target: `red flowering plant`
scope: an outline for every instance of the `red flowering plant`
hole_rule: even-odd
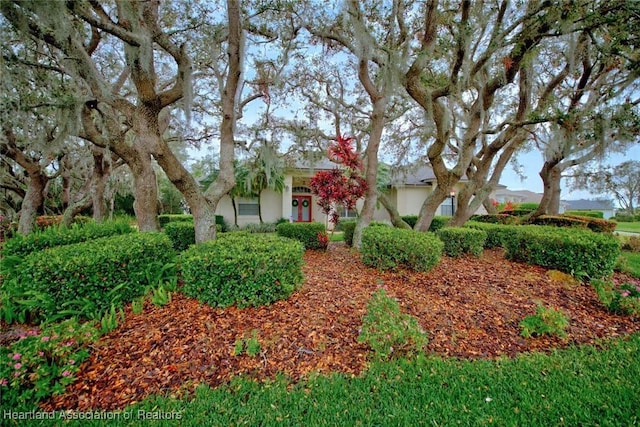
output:
[[[310,183],[312,193],[318,196],[318,204],[326,215],[330,216],[329,220],[335,225],[339,220],[339,215],[332,207],[336,205],[342,205],[347,209],[354,209],[357,201],[363,196],[366,190],[366,181],[363,175],[364,168],[360,157],[353,147],[354,138],[338,136],[335,142],[330,145],[328,152],[329,159],[343,167],[325,171],[319,171],[311,178]]]

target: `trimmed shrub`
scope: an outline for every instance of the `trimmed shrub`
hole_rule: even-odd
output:
[[[241,229],[246,231],[250,233],[275,233],[278,224],[274,222],[266,222],[264,223],[251,223],[244,225]]]
[[[587,228],[587,223],[586,218],[573,218],[557,215],[541,215],[541,216],[534,218],[529,221],[529,224],[544,226],[564,227]]]
[[[633,215],[621,212],[617,212],[613,219],[618,222],[633,222],[637,220]]]
[[[102,238],[75,244],[55,247],[28,255],[21,264],[14,288],[21,303],[28,299],[30,312],[35,318],[57,316],[61,317],[75,315],[91,318],[96,318],[113,305],[118,306],[144,294],[149,277],[173,260],[174,254],[169,238],[163,233],[144,232],[127,234]]]
[[[362,320],[362,326],[358,341],[369,345],[373,351],[375,359],[384,360],[394,355],[403,356],[422,352],[428,343],[427,335],[418,322],[417,318],[402,312],[397,300],[387,295],[385,289],[379,288],[371,297],[367,305],[367,312]]]
[[[355,228],[355,227],[357,223],[356,221],[340,221],[339,224],[341,224],[342,229],[343,233],[344,231],[343,238],[345,242],[348,246],[352,246],[353,244],[353,236]]]
[[[417,215],[406,215],[401,217],[401,219],[405,222],[412,228],[414,228],[416,223],[417,223],[418,217]]]
[[[526,209],[518,208],[519,209],[515,209],[505,212],[506,214],[517,217],[524,217],[532,213],[534,211],[530,209]]]
[[[595,218],[600,219],[604,219],[604,213],[601,211],[565,211],[564,214],[566,216],[573,216]]]
[[[162,214],[158,216],[159,226],[163,227],[168,224],[174,222],[193,222],[193,216],[189,214]]]
[[[484,231],[486,233],[487,237],[483,246],[488,249],[499,247],[504,247],[504,242],[514,233],[514,229],[520,226],[485,223],[470,221],[463,226]]]
[[[472,215],[470,220],[478,222],[486,223],[499,224],[503,224],[512,225],[517,223],[518,219],[517,217],[505,213],[503,214],[496,214],[476,215]]]
[[[399,229],[388,227],[368,227],[363,230],[361,253],[363,264],[383,270],[397,269],[402,267],[417,271],[429,271],[439,263],[442,252],[443,244],[433,233],[422,233],[411,230]]]
[[[325,226],[318,222],[302,223],[304,222],[297,222],[295,223],[282,223],[277,226],[277,233],[279,236],[286,237],[302,242],[306,249],[322,249],[321,243],[318,239],[318,233],[325,232]]]
[[[432,221],[429,228],[428,232],[434,232],[434,233],[443,228],[447,226],[447,225],[451,219],[451,217],[441,216],[435,216]]]
[[[569,218],[581,220],[586,222],[587,228],[595,232],[604,232],[611,233],[616,229],[617,223],[613,221],[606,220],[599,218],[581,216],[577,216],[564,214],[562,215]]]
[[[477,229],[462,227],[446,227],[439,230],[437,234],[444,244],[444,253],[448,256],[453,257],[457,257],[467,253],[477,257],[481,256],[483,252],[485,242],[487,238],[487,233],[481,230]]]
[[[613,232],[616,226],[615,222],[606,220],[581,216],[563,215],[543,215],[534,219],[529,223],[536,225],[547,225],[559,227],[568,227],[587,228],[596,232]]]
[[[598,278],[612,274],[617,258],[620,253],[620,244],[614,236],[609,234],[595,233],[591,231],[572,228],[559,228],[535,226],[522,226],[513,228],[514,232],[505,240],[506,258],[511,260],[524,262],[562,271],[580,277]]]
[[[300,242],[270,234],[251,234],[244,232],[222,234],[216,241],[194,245],[179,255],[179,265],[185,283],[183,289],[184,293],[214,307],[227,307],[233,305],[240,307],[265,305],[286,298],[302,283],[303,277],[301,268],[303,260],[304,248]]]
[[[12,238],[5,241],[3,251],[5,256],[25,256],[31,253],[53,247],[78,243],[104,237],[129,233],[134,231],[127,221],[120,220],[97,223],[92,221],[84,224],[73,224],[70,228],[60,227],[49,227],[43,230],[35,231],[27,235],[17,235]]]
[[[168,222],[164,227],[164,233],[168,236],[172,243],[173,248],[177,251],[180,252],[188,248],[190,245],[195,244],[195,228],[193,222],[185,221]]]
[[[428,231],[432,232],[436,232],[447,225],[451,218],[452,217],[440,216],[435,216],[433,219]],[[414,228],[416,223],[417,223],[418,217],[417,215],[408,215],[400,217],[412,228]]]

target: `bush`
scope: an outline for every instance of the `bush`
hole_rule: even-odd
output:
[[[150,277],[173,260],[174,254],[170,241],[167,236],[161,233],[146,232],[107,237],[81,243],[56,247],[30,254],[20,265],[10,299],[16,304],[26,305],[30,314],[36,318],[50,318],[74,316],[97,318],[113,305],[118,306],[144,294]]]
[[[572,228],[559,228],[535,226],[522,226],[513,228],[514,232],[505,240],[506,258],[511,260],[524,262],[562,271],[579,277],[584,276],[592,278],[598,278],[612,274],[617,258],[620,253],[620,244],[614,236],[609,234],[595,233],[591,231]]]
[[[566,337],[566,333],[565,330],[569,323],[567,316],[561,311],[545,307],[539,303],[535,314],[525,317],[520,323],[521,331],[521,335],[526,338],[547,335],[556,335],[562,338]]]
[[[253,223],[247,224],[241,228],[250,233],[275,233],[277,228],[278,223],[272,222],[266,222],[264,223]]]
[[[130,233],[134,231],[127,221],[121,220],[115,221],[107,221],[102,223],[88,222],[85,224],[74,224],[70,227],[49,227],[41,231],[35,231],[27,235],[17,235],[4,243],[3,251],[5,256],[25,256],[31,253],[58,246],[78,243],[104,237]]]
[[[637,220],[633,215],[621,212],[617,212],[613,219],[618,222],[633,222]]]
[[[430,232],[436,232],[441,229],[447,226],[451,219],[450,217],[442,216],[435,216],[432,221],[428,230]]]
[[[168,236],[172,243],[173,248],[177,251],[180,252],[188,248],[190,245],[195,244],[195,228],[193,223],[188,221],[176,221],[167,223],[164,227],[164,233]]]
[[[591,282],[600,301],[603,303],[609,312],[616,314],[622,314],[640,316],[640,285],[635,285],[628,283],[623,283],[616,286],[612,282],[598,279]]]
[[[518,218],[514,216],[510,215],[506,213],[499,214],[474,215],[469,219],[476,222],[497,224],[501,224],[512,225],[518,223]]]
[[[358,338],[359,342],[368,344],[374,352],[375,358],[383,360],[394,354],[406,356],[412,353],[422,352],[428,343],[428,338],[415,317],[401,312],[398,302],[386,294],[385,290],[381,288],[374,293],[367,305],[367,312],[363,318],[362,328]]]
[[[351,221],[340,221],[339,224],[341,224],[342,231],[344,232],[343,237],[343,238],[345,242],[348,246],[352,246],[353,244],[353,236],[357,222],[353,221],[349,220]]]
[[[160,227],[165,227],[168,223],[179,222],[189,222],[193,223],[193,216],[190,214],[163,214],[158,216]],[[223,216],[221,215],[215,215],[215,221],[217,226],[217,230],[224,232],[227,231],[227,226]]]
[[[432,233],[422,233],[411,230],[399,229],[388,227],[368,227],[363,230],[361,253],[362,260],[366,265],[383,270],[395,269],[400,267],[404,267],[417,271],[429,271],[439,263],[443,247],[443,243]]]
[[[544,226],[564,227],[587,228],[587,223],[586,219],[577,218],[573,218],[557,215],[541,215],[541,216],[534,218],[529,221],[529,224]]]
[[[640,237],[632,236],[629,237],[629,238],[625,240],[622,244],[622,250],[628,251],[636,253],[640,253]]]
[[[42,230],[51,227],[60,226],[62,219],[62,215],[44,215],[36,217],[35,222],[35,228]]]
[[[170,223],[177,222],[189,222],[193,223],[193,216],[189,214],[162,214],[158,216],[159,226],[163,227]]]
[[[476,222],[474,221],[469,221],[464,225],[467,227],[484,231],[487,237],[483,246],[488,249],[499,247],[504,247],[504,243],[514,232],[514,227],[516,228],[520,226]]]
[[[611,233],[616,229],[617,223],[613,221],[606,220],[599,218],[588,217],[582,216],[576,216],[564,214],[563,216],[574,219],[580,220],[586,222],[587,228],[595,232],[602,232]]]
[[[616,226],[615,222],[606,220],[581,216],[561,215],[542,215],[542,216],[535,218],[530,221],[530,224],[539,225],[546,225],[560,227],[566,227],[587,228],[596,232],[613,232]]]
[[[251,235],[245,232],[221,234],[217,240],[192,246],[179,256],[179,264],[185,284],[183,288],[184,293],[214,307],[227,307],[235,304],[240,307],[266,305],[278,300],[287,298],[301,283],[303,279],[301,268],[303,259],[304,247],[300,242],[270,234]]]
[[[487,233],[481,230],[477,229],[462,227],[446,227],[438,231],[437,235],[444,244],[444,253],[448,256],[453,257],[457,257],[467,253],[477,257],[481,256],[483,252],[485,242],[487,238]]]
[[[447,225],[451,218],[444,216],[435,216],[432,221],[428,230],[431,232],[435,232]],[[414,228],[417,221],[419,217],[416,215],[409,215],[400,217],[412,228]]]
[[[564,214],[566,216],[573,216],[595,218],[599,219],[603,219],[605,214],[601,211],[565,211]]]
[[[318,238],[318,233],[326,232],[323,224],[316,222],[305,223],[301,222],[297,222],[295,223],[282,223],[277,226],[277,235],[297,240],[303,243],[304,247],[307,249],[322,249],[322,245]]]
[[[414,228],[417,221],[419,217],[416,215],[406,215],[401,217],[401,219],[405,222],[412,228]]]
[[[65,387],[73,382],[81,364],[89,355],[88,351],[83,347],[97,339],[99,332],[93,323],[79,324],[74,318],[60,323],[48,325],[39,330],[35,329],[28,330],[19,339],[8,346],[0,347],[0,387],[2,394],[2,406],[13,411],[26,411],[35,409],[38,402],[49,396],[64,393]]]

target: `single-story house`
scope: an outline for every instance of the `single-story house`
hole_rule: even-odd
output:
[[[603,218],[608,219],[615,216],[615,208],[611,200],[589,200],[582,199],[578,200],[565,200],[564,202],[566,205],[566,210],[571,211],[599,211],[603,212]]]
[[[296,160],[291,167],[285,169],[284,191],[280,194],[272,190],[266,190],[262,192],[260,200],[241,198],[235,200],[238,226],[242,226],[251,223],[259,223],[259,211],[264,222],[272,222],[282,218],[295,222],[308,222],[315,221],[324,223],[329,227],[328,216],[324,214],[316,202],[316,196],[311,193],[310,179],[318,170],[330,170],[336,167],[335,163],[325,158],[312,162]],[[436,179],[432,169],[427,165],[414,168],[391,170],[388,197],[401,215],[417,215],[425,199],[435,185]],[[217,214],[223,215],[227,223],[234,224],[234,208],[230,196],[225,196],[218,205]],[[455,202],[455,195],[467,179],[465,177],[452,190],[453,196],[444,201],[438,210],[437,215],[453,215]],[[373,219],[380,221],[389,220],[389,215],[383,207],[379,205]],[[356,217],[356,213],[337,206],[337,210],[343,219]],[[361,207],[362,201],[357,206]]]

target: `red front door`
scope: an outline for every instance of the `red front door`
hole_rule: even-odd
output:
[[[312,196],[304,196],[294,195],[292,198],[292,214],[294,222],[311,222],[312,220],[311,204]]]

